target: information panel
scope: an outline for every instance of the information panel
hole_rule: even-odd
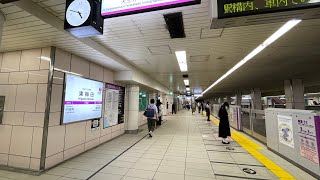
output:
[[[106,84],[106,90],[105,103],[104,122],[104,128],[107,128],[124,122],[124,102],[125,88],[123,87],[111,84]]]
[[[251,0],[247,1],[243,0],[217,0],[218,6],[218,19],[226,18],[243,16],[248,15],[252,15],[259,14],[276,12],[293,10],[297,9],[310,8],[319,7],[320,5],[320,0]]]
[[[106,18],[126,15],[145,12],[163,9],[178,7],[183,6],[196,4],[200,4],[201,0],[102,0],[102,4],[101,15]]]
[[[278,116],[278,127],[279,139],[280,143],[281,143],[292,148],[294,148],[293,131],[292,118],[291,116],[279,115]]]
[[[63,123],[71,123],[79,121],[92,119],[101,118],[102,110],[102,100],[103,84],[104,83],[84,78],[74,75],[66,74],[65,79],[65,88],[63,112]]]

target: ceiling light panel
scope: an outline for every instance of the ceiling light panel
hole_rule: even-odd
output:
[[[186,55],[186,51],[176,51],[176,53],[175,51],[176,57],[178,61],[178,62],[181,72],[185,72],[188,71],[187,62]]]
[[[189,86],[189,80],[184,80],[184,84],[187,86]]]

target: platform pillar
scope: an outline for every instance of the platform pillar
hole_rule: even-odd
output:
[[[251,91],[252,108],[252,109],[256,109],[261,110],[262,108],[261,92],[260,88],[253,88]]]
[[[303,81],[300,79],[295,79],[291,80],[285,80],[284,82],[284,86],[286,102],[286,108],[289,109],[305,109],[304,92],[304,88]]]
[[[127,133],[133,133],[138,132],[139,122],[139,86],[135,85],[129,85],[128,88],[128,114],[126,130]]]

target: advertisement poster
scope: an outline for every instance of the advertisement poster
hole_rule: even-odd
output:
[[[280,143],[281,143],[287,146],[294,148],[293,131],[292,121],[292,117],[291,116],[279,115],[278,116],[278,127],[279,139]]]
[[[65,85],[64,104],[63,123],[70,123],[79,121],[92,119],[101,118],[102,108],[102,100],[103,84],[104,83],[84,78],[74,75],[66,74],[65,79]]]
[[[123,14],[133,12],[140,11],[157,8],[167,6],[177,5],[179,4],[191,2],[195,2],[197,0],[110,0],[102,0],[101,16],[105,16],[119,14]]]
[[[118,86],[110,84],[106,84],[106,89],[105,104],[104,123],[104,128],[107,128],[118,124],[123,123],[124,107],[124,90],[125,88]]]
[[[306,120],[302,119],[299,119],[298,122],[298,133],[300,145],[300,152],[301,156],[315,163],[319,164],[319,153],[318,155],[319,149],[316,132],[316,124],[314,119],[309,120],[311,119]]]

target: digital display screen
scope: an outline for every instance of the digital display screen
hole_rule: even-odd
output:
[[[63,109],[63,124],[76,122],[86,120],[92,119],[101,118],[102,110],[102,102],[103,84],[104,83],[84,78],[74,75],[66,74],[65,79],[65,89]]]
[[[217,0],[218,4],[218,19],[243,16],[259,14],[276,12],[287,11],[291,10],[308,8],[319,7],[320,5],[320,0],[251,0],[247,1],[239,0]]]
[[[196,4],[200,4],[201,0],[102,0],[101,15],[106,18],[120,16],[139,13],[151,11],[164,9],[177,7]]]

